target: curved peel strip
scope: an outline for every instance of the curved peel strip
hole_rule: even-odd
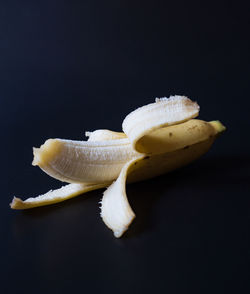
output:
[[[33,197],[29,198],[24,201],[19,198],[16,197],[15,196],[10,204],[11,209],[26,209],[53,204],[64,201],[68,199],[72,198],[86,192],[106,187],[110,184],[96,184],[92,185],[82,184],[69,184],[67,185],[55,190],[52,190],[42,195],[33,198]]]
[[[144,150],[141,150],[139,142],[145,135],[151,132],[156,129],[181,123],[198,116],[199,112],[199,105],[188,98],[184,96],[170,96],[170,98],[156,98],[156,102],[143,106],[139,108],[127,115],[122,124],[123,131],[128,137],[134,149],[139,152],[144,152]]]
[[[118,238],[122,236],[122,235],[128,228],[131,223],[135,217],[135,215],[132,209],[129,204],[126,193],[126,180],[129,169],[132,166],[138,161],[142,159],[144,156],[139,157],[141,158],[134,159],[125,164],[121,171],[119,176],[116,181],[111,184],[104,193],[101,203],[101,216],[105,224],[114,232],[114,236]]]

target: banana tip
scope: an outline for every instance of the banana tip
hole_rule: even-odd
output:
[[[39,155],[39,148],[37,148],[33,147],[33,153],[34,159],[33,157],[32,165],[34,166],[38,165],[40,156]]]
[[[37,166],[35,165],[41,166],[52,159],[59,151],[61,145],[59,140],[53,139],[49,139],[39,148],[37,148],[33,147],[33,155],[34,157],[32,163],[33,166]]]
[[[21,199],[14,196],[12,202],[9,204],[11,209],[19,209],[19,204],[23,202],[22,201]]]
[[[213,120],[215,121],[211,121],[210,124],[215,128],[218,133],[221,133],[225,131],[226,129],[226,127],[218,120]]]

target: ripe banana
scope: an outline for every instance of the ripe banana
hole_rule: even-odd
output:
[[[115,237],[119,237],[127,230],[135,215],[128,202],[125,189],[126,179],[130,182],[141,181],[173,170],[189,163],[208,151],[215,139],[225,128],[219,121],[207,122],[195,119],[199,112],[198,104],[183,96],[172,96],[168,98],[156,99],[156,102],[139,108],[129,114],[123,121],[123,132],[115,132],[107,130],[97,130],[93,132],[86,132],[89,141],[77,141],[57,139],[49,139],[39,148],[33,148],[34,158],[32,165],[37,165],[50,176],[70,184],[59,189],[34,198],[28,198],[25,202],[15,196],[11,204],[12,209],[25,209],[59,202],[91,190],[108,187],[103,196],[101,203],[101,216],[106,225],[113,230]]]

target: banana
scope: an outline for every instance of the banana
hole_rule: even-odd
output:
[[[189,163],[208,151],[215,139],[226,128],[218,121],[207,122],[193,118],[198,117],[199,109],[198,104],[183,96],[173,96],[169,98],[156,98],[156,102],[139,108],[129,114],[124,120],[122,126],[124,132],[115,132],[108,130],[97,130],[93,132],[86,132],[85,136],[89,137],[87,141],[77,141],[57,139],[49,139],[39,148],[33,148],[34,158],[32,164],[37,165],[46,173],[59,180],[71,183],[59,189],[34,198],[28,198],[25,202],[15,196],[11,204],[12,209],[25,209],[59,202],[91,190],[108,187],[103,196],[101,203],[101,216],[104,222],[114,233],[114,237],[121,237],[136,216],[129,204],[126,194],[126,181],[131,182],[144,180],[173,170]]]

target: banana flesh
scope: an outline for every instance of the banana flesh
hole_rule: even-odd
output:
[[[116,132],[105,129],[100,129],[102,130],[97,130],[93,132],[85,132],[85,136],[88,137],[88,141],[100,141],[111,140],[115,140],[120,139],[127,138],[126,134],[122,132]]]
[[[33,148],[34,158],[32,165],[37,165],[49,175],[59,180],[70,183],[60,189],[46,193],[35,198],[28,198],[25,202],[15,196],[11,204],[12,209],[25,209],[60,202],[91,190],[108,187],[103,196],[101,203],[101,216],[104,222],[114,233],[114,237],[120,237],[127,230],[135,215],[129,204],[126,194],[126,181],[131,182],[144,180],[173,170],[189,163],[208,151],[215,139],[225,128],[219,121],[207,122],[193,118],[198,117],[199,109],[198,104],[183,96],[173,96],[169,98],[156,99],[156,102],[139,108],[129,114],[123,121],[123,132],[115,132],[107,130],[97,130],[93,132],[86,132],[89,141],[77,141],[57,139],[49,139],[39,148]]]
[[[49,175],[59,180],[70,183],[99,183],[108,182],[116,179],[125,163],[129,160],[140,155],[135,150],[134,151],[127,137],[122,139],[101,141],[77,141],[57,139],[49,139],[38,149],[34,147],[34,156],[33,165],[37,165],[45,172]]]

